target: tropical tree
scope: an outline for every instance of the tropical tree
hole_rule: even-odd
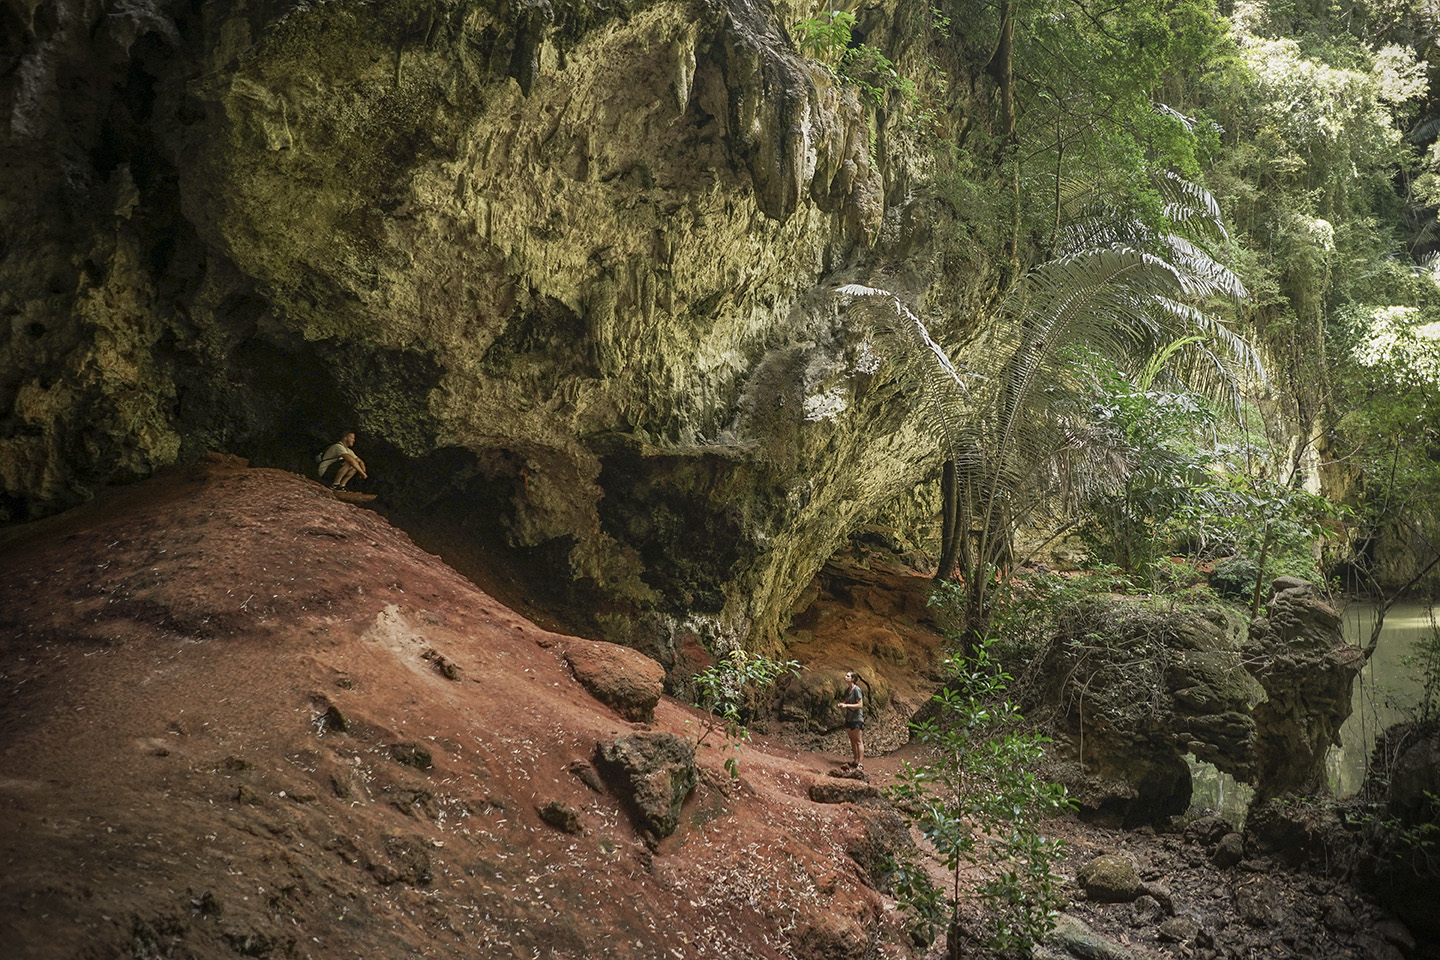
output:
[[[1058,255],[1022,277],[965,352],[985,359],[984,368],[952,362],[929,334],[920,318],[889,292],[855,284],[838,292],[884,311],[889,328],[929,372],[920,374],[944,458],[941,553],[937,579],[958,575],[965,586],[965,641],[971,646],[984,635],[992,611],[991,592],[1012,567],[1015,533],[1075,481],[1102,475],[1108,447],[1102,434],[1086,434],[1086,379],[1076,371],[1076,350],[1090,351],[1110,359],[1118,369],[1138,370],[1168,345],[1176,344],[1170,366],[1203,388],[1236,394],[1243,375],[1264,378],[1258,359],[1247,343],[1206,307],[1222,302],[1238,303],[1246,293],[1237,279],[1196,241],[1203,238],[1223,241],[1227,237],[1212,198],[1202,188],[1176,177],[1160,177],[1155,186],[1166,199],[1164,228],[1153,228],[1120,206],[1079,198],[1060,238]]]
[[[1346,351],[1340,366],[1347,413],[1338,421],[1337,432],[1363,473],[1364,493],[1360,515],[1362,543],[1356,570],[1366,576],[1360,586],[1386,597],[1386,606],[1428,576],[1440,561],[1440,434],[1440,294],[1427,277],[1428,295],[1425,308],[1391,306],[1352,309],[1345,328]],[[1374,561],[1381,550],[1392,557],[1392,569],[1386,574]]]

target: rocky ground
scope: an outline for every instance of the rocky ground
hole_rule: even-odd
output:
[[[898,904],[882,893],[882,856],[905,841],[894,812],[874,795],[916,751],[911,745],[867,763],[869,782],[837,778],[839,738],[781,722],[745,748],[738,782],[725,773],[723,738],[705,738],[702,714],[660,693],[660,670],[631,651],[543,629],[495,600],[369,509],[337,501],[323,486],[293,475],[217,459],[110,492],[82,509],[0,534],[0,919],[7,957],[226,957],[898,957],[925,953],[908,942]],[[1070,841],[1069,878],[1102,853],[1116,856],[1109,895],[1071,879],[1073,902],[1049,957],[1392,957],[1425,955],[1402,928],[1344,886],[1286,869],[1246,848],[1222,823],[1201,819],[1179,833],[1113,832],[1068,821],[1054,825]],[[888,709],[897,715],[925,683],[914,579],[894,594],[862,581],[863,564],[831,575],[846,588],[819,596],[796,651],[818,659],[886,661]],[[666,800],[694,782],[683,807]]]
[[[1406,927],[1345,883],[1286,867],[1273,857],[1259,854],[1232,826],[1216,816],[1203,816],[1169,831],[1114,831],[1092,827],[1070,831],[1067,873],[1076,879],[1069,915],[1112,942],[1133,949],[1135,956],[1157,955],[1181,958],[1358,958],[1394,960],[1407,956],[1435,956],[1432,948],[1422,950]],[[1060,931],[1065,944],[1073,928],[1066,924]]]

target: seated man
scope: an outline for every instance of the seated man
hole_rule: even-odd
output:
[[[350,479],[357,474],[363,478],[369,478],[364,462],[354,452],[352,448],[356,440],[356,435],[353,431],[347,433],[336,443],[327,448],[319,461],[318,476],[323,479],[332,465],[339,463],[332,485],[332,489],[344,491]]]

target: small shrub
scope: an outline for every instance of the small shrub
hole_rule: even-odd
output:
[[[756,704],[767,700],[781,676],[798,673],[799,663],[793,660],[783,662],[741,650],[734,650],[695,676],[693,682],[697,695],[697,705],[710,712],[695,743],[697,748],[718,730],[724,733],[727,748],[731,754],[723,764],[732,778],[738,779],[740,746],[751,739],[745,720],[752,716]]]
[[[1073,806],[1063,786],[1042,781],[1035,773],[1049,741],[1029,727],[1005,692],[1011,678],[991,660],[992,640],[986,640],[967,659],[946,661],[947,681],[935,698],[937,717],[911,725],[918,740],[934,748],[934,761],[914,768],[907,763],[888,795],[930,842],[952,876],[946,891],[937,891],[918,870],[902,871],[894,882],[898,897],[913,911],[918,935],[933,930],[945,920],[952,946],[963,936],[962,902],[980,900],[984,940],[993,950],[1024,950],[1048,933],[1063,899],[1052,867],[1062,854],[1062,844],[1040,834],[1040,820]],[[966,888],[965,865],[985,867],[986,878],[972,891]]]

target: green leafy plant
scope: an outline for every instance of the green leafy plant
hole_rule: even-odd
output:
[[[996,592],[991,626],[993,638],[992,655],[1006,663],[1029,664],[1029,668],[1020,671],[1019,680],[1022,693],[1033,672],[1043,660],[1042,653],[1047,644],[1053,642],[1056,624],[1088,598],[1112,593],[1128,593],[1136,588],[1129,574],[1112,565],[1099,564],[1085,570],[1064,574],[1046,571],[1024,571],[1009,579],[1003,588]],[[955,581],[937,583],[929,604],[936,609],[936,619],[950,629],[964,618],[965,595],[963,586]]]
[[[1122,374],[1114,364],[1099,356],[1079,356],[1076,361],[1094,377],[1093,398],[1085,419],[1088,431],[1113,451],[1104,471],[1084,484],[1077,484],[1087,516],[1079,530],[1096,554],[1131,572],[1151,572],[1158,560],[1175,549],[1163,530],[1166,520],[1180,507],[1195,499],[1197,489],[1208,476],[1211,457],[1195,443],[1196,436],[1209,430],[1217,420],[1207,399],[1188,390],[1156,387],[1153,381],[1165,354],[1181,346],[1183,338],[1157,354],[1143,372],[1133,379]]]
[[[901,76],[895,64],[878,48],[865,43],[854,44],[852,33],[856,25],[856,17],[851,13],[840,11],[824,11],[815,16],[797,21],[793,27],[797,47],[805,54],[830,66],[841,81],[857,87],[864,102],[874,107],[882,106],[888,93],[893,90],[899,92],[903,102],[913,105],[917,98],[914,82]]]
[[[966,658],[945,661],[946,683],[935,696],[936,716],[911,725],[916,737],[934,752],[931,761],[917,766],[906,764],[887,794],[923,834],[951,875],[946,888],[940,896],[919,881],[896,891],[913,908],[920,925],[946,923],[951,957],[957,956],[965,935],[963,904],[974,899],[980,901],[980,936],[993,950],[1023,949],[1038,941],[1051,928],[1062,897],[1053,867],[1062,852],[1062,844],[1041,834],[1041,819],[1072,807],[1063,786],[1045,782],[1036,772],[1048,740],[1029,727],[1005,691],[1011,678],[991,658],[992,639],[984,641]],[[972,888],[965,867],[981,867],[982,879]]]
[[[854,14],[842,11],[823,11],[814,16],[797,21],[793,27],[798,48],[807,55],[831,64],[838,64],[848,48],[856,21]]]
[[[1177,353],[1166,361],[1193,382],[1219,395],[1234,394],[1242,376],[1263,377],[1258,358],[1247,342],[1202,306],[1225,300],[1240,302],[1245,292],[1235,276],[1186,237],[1110,212],[1080,209],[1063,235],[1062,254],[1027,273],[1004,299],[983,331],[990,372],[959,369],[930,335],[922,321],[890,292],[859,285],[842,286],[838,293],[878,307],[876,316],[894,313],[887,321],[914,359],[907,368],[923,386],[942,455],[943,514],[937,580],[958,576],[966,588],[964,643],[973,643],[989,632],[996,586],[1004,584],[1015,565],[1014,546],[1017,529],[1035,525],[1075,482],[1100,473],[1116,451],[1113,436],[1084,430],[1093,383],[1074,369],[1077,351],[1107,358],[1117,368],[1144,371],[1153,358],[1178,342]],[[1208,193],[1174,177],[1159,177],[1156,186],[1173,209],[1167,218],[1170,225],[1221,238],[1226,234]]]
[[[944,890],[931,879],[923,864],[913,857],[893,859],[888,866],[886,877],[889,892],[911,912],[909,931],[912,940],[918,945],[927,947],[946,924],[949,912]]]
[[[729,755],[723,765],[732,778],[739,778],[739,757],[742,745],[751,739],[746,720],[752,717],[756,705],[766,701],[781,677],[787,674],[798,674],[800,664],[795,660],[781,661],[738,649],[728,653],[713,665],[698,673],[693,679],[697,696],[696,703],[709,712],[694,746],[699,747],[718,731],[723,732]]]
[[[1315,544],[1348,513],[1344,507],[1299,487],[1295,481],[1281,482],[1234,468],[1209,473],[1196,485],[1193,497],[1177,506],[1169,521],[1172,531],[1220,545],[1235,558],[1227,566],[1233,572],[1245,571],[1253,574],[1248,591],[1252,614],[1257,613],[1266,588],[1277,574],[1290,574],[1313,580],[1321,579],[1312,552]]]

